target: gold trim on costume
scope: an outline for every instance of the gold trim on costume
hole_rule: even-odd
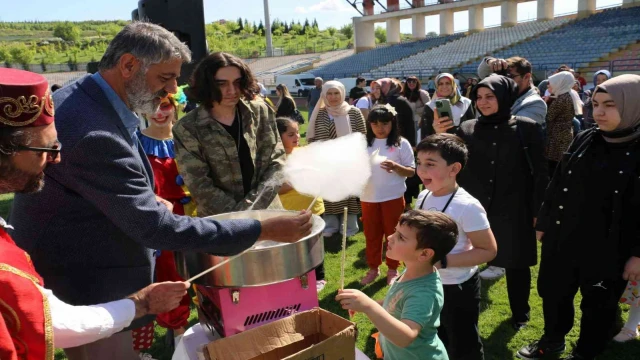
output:
[[[1,265],[0,263],[0,271],[6,271],[28,279],[39,285],[40,285],[40,281],[35,277],[21,270],[15,268],[6,264],[2,263]]]
[[[44,292],[42,288],[37,287],[43,297],[44,322],[45,342],[46,345],[45,360],[54,360],[54,343],[52,321],[50,307],[48,299]]]
[[[27,279],[33,282],[34,285],[42,295],[43,299],[44,326],[45,344],[46,348],[45,355],[45,360],[54,360],[54,348],[53,329],[49,302],[40,285],[39,279],[23,271],[3,263],[0,266],[0,271],[6,271]],[[15,316],[17,320],[18,318],[14,310],[7,306]],[[25,343],[25,350],[27,348]]]

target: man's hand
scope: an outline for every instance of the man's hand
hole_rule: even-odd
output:
[[[135,317],[136,319],[149,314],[157,314],[167,312],[177,308],[181,300],[187,292],[187,290],[191,285],[187,282],[163,282],[161,283],[154,283],[131,295],[126,298],[133,301],[135,305]]]
[[[310,234],[312,226],[312,214],[308,211],[303,211],[294,216],[287,215],[276,217],[261,221],[262,230],[258,240],[269,240],[288,243],[292,243],[296,242]]]
[[[626,264],[623,275],[624,280],[631,281],[640,281],[640,257],[631,256]]]
[[[367,313],[376,302],[360,291],[353,289],[345,289],[343,290],[339,290],[339,292],[335,299],[340,303],[343,309],[349,310],[349,314],[359,312]]]
[[[536,231],[536,237],[537,241],[542,242],[542,239],[544,235],[544,232],[538,231]]]
[[[448,130],[454,127],[453,120],[448,117],[444,117],[440,118],[437,112],[438,111],[434,111],[434,120],[432,126],[435,132],[435,133],[439,134],[440,133],[444,133]]]
[[[172,203],[167,200],[164,199],[156,195],[156,200],[160,203],[166,206],[169,211],[172,212],[174,207]]]
[[[508,65],[505,59],[493,59],[488,62],[488,64],[494,73],[498,73],[506,71],[508,69]]]

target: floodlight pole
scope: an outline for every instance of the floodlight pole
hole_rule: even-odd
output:
[[[272,40],[271,25],[269,11],[269,7],[268,0],[264,0],[265,27],[266,43],[266,56],[269,57],[273,56],[273,49]]]

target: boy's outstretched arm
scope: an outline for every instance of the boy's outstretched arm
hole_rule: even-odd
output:
[[[407,319],[400,320],[396,319],[390,314],[377,302],[358,290],[350,289],[344,289],[337,294],[336,300],[340,302],[343,309],[351,310],[364,313],[368,316],[371,321],[378,330],[387,339],[397,346],[405,348],[410,345],[417,337],[422,327],[417,323]]]

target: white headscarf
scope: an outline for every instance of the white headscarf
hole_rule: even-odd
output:
[[[563,94],[568,93],[571,91],[575,83],[575,78],[570,72],[566,71],[562,71],[549,77],[549,82],[552,86],[553,92],[554,97],[557,97]]]
[[[322,85],[322,92],[319,100],[315,107],[313,112],[310,117],[309,124],[307,131],[307,139],[313,139],[315,135],[316,120],[319,112],[322,108],[326,109],[330,116],[333,117],[337,135],[339,137],[350,134],[352,132],[351,125],[348,113],[351,107],[345,100],[340,105],[334,106],[329,106],[326,98],[328,90],[333,89],[337,89],[340,93],[341,98],[345,99],[345,89],[343,84],[337,81],[328,81]]]

